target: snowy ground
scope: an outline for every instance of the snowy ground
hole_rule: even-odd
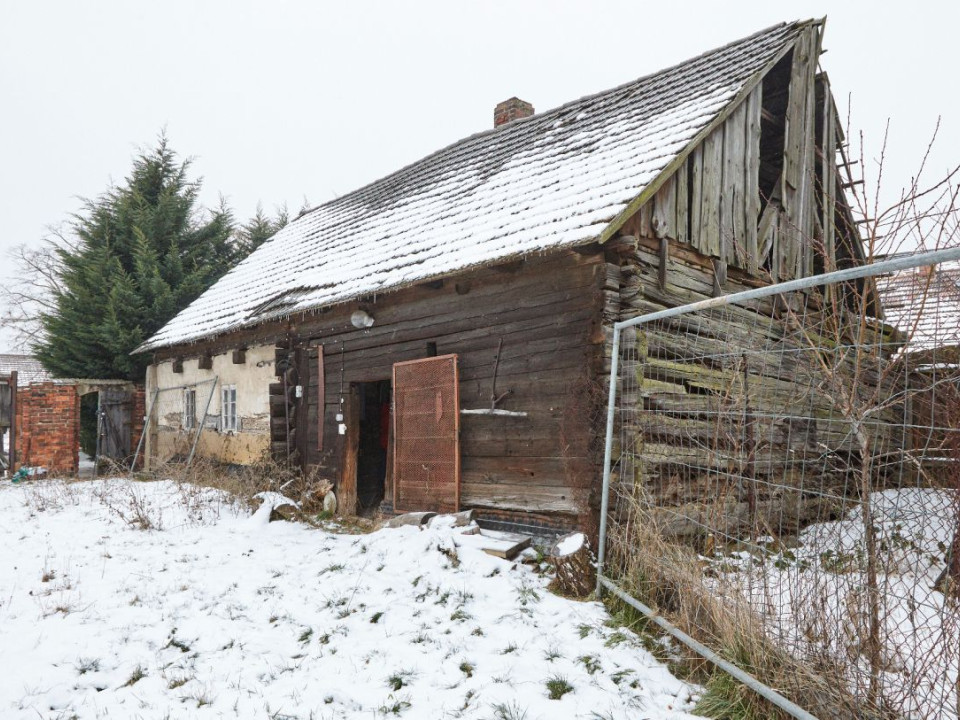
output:
[[[944,566],[944,555],[957,527],[957,499],[951,491],[915,488],[877,492],[871,496],[872,518],[877,535],[880,657],[879,692],[883,704],[901,717],[936,720],[957,720],[960,707],[960,608],[934,589],[934,583]],[[848,688],[862,698],[867,695],[870,676],[866,639],[869,625],[866,554],[864,526],[859,508],[853,508],[839,521],[811,525],[800,534],[796,548],[772,550],[763,561],[744,551],[738,559],[718,555],[719,565],[733,570],[716,581],[719,593],[740,595],[762,616],[772,634],[797,655],[834,661]]]
[[[145,484],[114,480],[67,484],[59,481],[0,485],[0,718],[380,718],[688,718],[693,688],[675,678],[628,633],[605,625],[608,618],[600,604],[568,601],[545,592],[545,581],[525,566],[486,555],[476,547],[478,539],[452,527],[386,529],[369,535],[338,535],[287,522],[267,523],[264,509],[253,514],[216,492],[163,482]]]

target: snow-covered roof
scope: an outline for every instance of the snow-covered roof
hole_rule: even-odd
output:
[[[913,352],[960,345],[960,263],[952,262],[936,266],[907,270],[877,279],[877,288],[880,296],[886,322],[898,328],[904,335],[905,345],[904,352]]]
[[[462,140],[373,183],[316,208],[282,229],[137,349],[143,351],[194,341],[295,313],[351,300],[523,255],[591,242],[680,155],[761,72],[794,42],[807,22],[778,25],[653,75]]]
[[[13,370],[18,372],[18,385],[23,386],[31,384],[49,381],[51,376],[36,358],[28,355],[16,354],[0,354],[0,376],[8,376]]]

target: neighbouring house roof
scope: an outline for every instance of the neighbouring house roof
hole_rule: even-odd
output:
[[[753,86],[765,69],[787,52],[809,22],[778,25],[650,76],[462,140],[373,183],[316,208],[282,229],[138,348],[139,352],[194,341],[295,313],[359,298],[519,256],[592,242],[688,148],[719,120],[720,113]]]
[[[877,279],[877,288],[880,296],[886,322],[896,327],[903,335],[906,342],[904,352],[914,352],[960,345],[960,263],[955,262],[903,271]]]
[[[51,376],[36,358],[28,355],[14,354],[0,354],[0,376],[8,376],[13,370],[18,372],[18,385],[22,386],[52,380]]]

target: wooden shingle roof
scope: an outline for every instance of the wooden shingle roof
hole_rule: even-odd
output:
[[[507,259],[595,241],[690,146],[759,80],[763,72],[788,51],[808,22],[778,25],[668,69],[621,86],[467,138],[364,187],[318,207],[288,225],[215,284],[138,349],[142,351],[195,341],[269,320],[394,289]]]

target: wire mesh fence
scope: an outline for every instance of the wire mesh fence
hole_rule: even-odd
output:
[[[144,457],[149,467],[167,463],[191,463],[204,432],[217,432],[222,421],[219,404],[216,408],[213,401],[218,385],[218,377],[209,380],[169,387],[155,388],[148,399],[147,415],[131,468],[135,467],[140,457]]]
[[[622,592],[819,717],[957,718],[960,707],[960,354],[960,268],[954,263],[960,251],[945,251],[753,291],[617,323],[608,430],[602,566],[605,587]]]

